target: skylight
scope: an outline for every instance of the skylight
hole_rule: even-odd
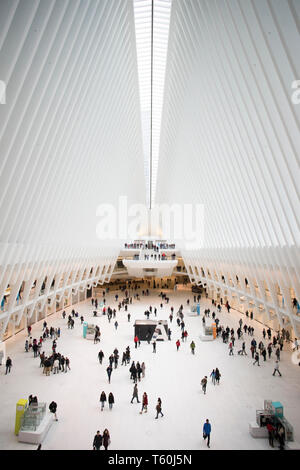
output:
[[[168,42],[171,5],[172,0],[134,0],[134,7],[138,69],[143,139],[144,162],[147,196],[147,203],[150,208],[154,205],[156,187],[159,152],[160,135],[166,65]],[[152,24],[152,13],[153,15],[153,27]]]

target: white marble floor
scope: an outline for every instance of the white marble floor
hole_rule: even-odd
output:
[[[71,359],[71,372],[45,377],[37,359],[33,358],[33,353],[25,353],[24,344],[27,336],[25,330],[6,342],[7,353],[13,360],[12,373],[5,375],[5,366],[0,367],[0,390],[1,398],[0,419],[0,449],[35,449],[33,445],[19,443],[14,433],[15,411],[17,399],[26,398],[31,394],[37,395],[39,400],[49,403],[54,399],[58,405],[58,422],[54,422],[43,443],[43,450],[76,449],[91,449],[94,435],[97,430],[109,429],[111,436],[111,450],[131,449],[206,449],[202,436],[202,426],[207,417],[212,424],[211,449],[269,449],[267,440],[251,438],[248,430],[249,422],[255,421],[256,409],[263,409],[264,399],[283,402],[285,417],[294,427],[296,441],[300,441],[300,368],[292,363],[290,350],[286,345],[283,351],[280,366],[282,377],[272,375],[275,359],[261,363],[261,367],[253,366],[251,356],[229,356],[228,346],[219,339],[212,342],[202,342],[199,337],[201,330],[201,318],[185,316],[186,328],[189,334],[188,341],[176,351],[175,341],[180,337],[180,330],[175,321],[171,324],[172,341],[157,343],[157,354],[152,353],[152,346],[144,342],[135,350],[133,341],[134,319],[144,319],[144,311],[150,304],[158,309],[157,319],[168,319],[171,305],[176,313],[181,302],[185,307],[188,296],[193,304],[193,293],[181,290],[169,292],[170,302],[161,309],[159,291],[151,291],[150,297],[143,297],[128,307],[132,317],[129,324],[124,309],[117,313],[118,331],[114,327],[114,320],[110,324],[105,316],[96,318],[102,333],[100,346],[83,338],[79,317],[75,321],[75,328],[71,331],[59,312],[47,318],[48,325],[62,328],[57,350]],[[130,345],[132,360],[146,363],[146,376],[138,385],[140,400],[145,390],[149,396],[148,414],[139,415],[140,404],[131,404],[133,385],[129,377],[129,366],[119,366],[112,374],[112,384],[108,385],[106,369],[109,356],[117,346],[121,357],[126,345]],[[204,375],[210,376],[211,369],[219,367],[222,376],[220,386],[213,386],[209,379],[206,396],[202,394],[200,382]],[[241,314],[232,310],[229,315],[224,309],[218,316],[222,325],[237,328]],[[99,396],[103,389],[108,394],[111,390],[116,398],[113,410],[100,411]],[[85,301],[74,307],[88,321],[93,322],[91,301]],[[158,396],[162,398],[163,418],[155,419],[155,408]],[[262,325],[252,320],[255,330],[254,337],[259,341],[262,337]],[[42,321],[33,326],[32,337],[39,338],[42,332]],[[105,359],[102,367],[98,361],[97,355],[100,348],[104,351]],[[107,305],[117,306],[113,293],[107,297]],[[192,339],[196,342],[196,354],[192,357],[189,346]],[[201,311],[211,306],[211,300],[201,300]],[[50,338],[43,348],[47,354],[51,349]],[[251,337],[247,336],[246,341],[248,353]],[[235,354],[239,348],[239,341],[236,341]],[[243,315],[243,322],[251,322]],[[67,314],[72,310],[68,307]]]

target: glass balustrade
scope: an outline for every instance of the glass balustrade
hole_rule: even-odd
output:
[[[32,404],[28,406],[24,413],[21,426],[21,431],[36,431],[37,427],[39,426],[41,422],[44,418],[46,414],[46,403],[39,403],[38,405]]]

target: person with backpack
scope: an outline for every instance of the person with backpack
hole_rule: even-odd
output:
[[[93,450],[100,450],[102,445],[102,437],[100,433],[100,431],[97,431],[96,435],[94,436],[93,445]]]
[[[54,401],[52,401],[49,406],[49,409],[52,414],[54,414],[55,420],[58,421],[57,414],[56,415],[57,407],[57,403]]]

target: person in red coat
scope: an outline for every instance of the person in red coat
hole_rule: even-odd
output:
[[[145,409],[145,413],[147,413],[148,399],[147,393],[145,391],[142,398],[142,410],[141,408],[140,414],[142,414],[144,409]]]
[[[180,345],[180,343],[179,338],[176,342],[177,350],[178,352]]]
[[[139,341],[139,339],[137,335],[136,335],[134,339],[135,347],[136,349]]]

